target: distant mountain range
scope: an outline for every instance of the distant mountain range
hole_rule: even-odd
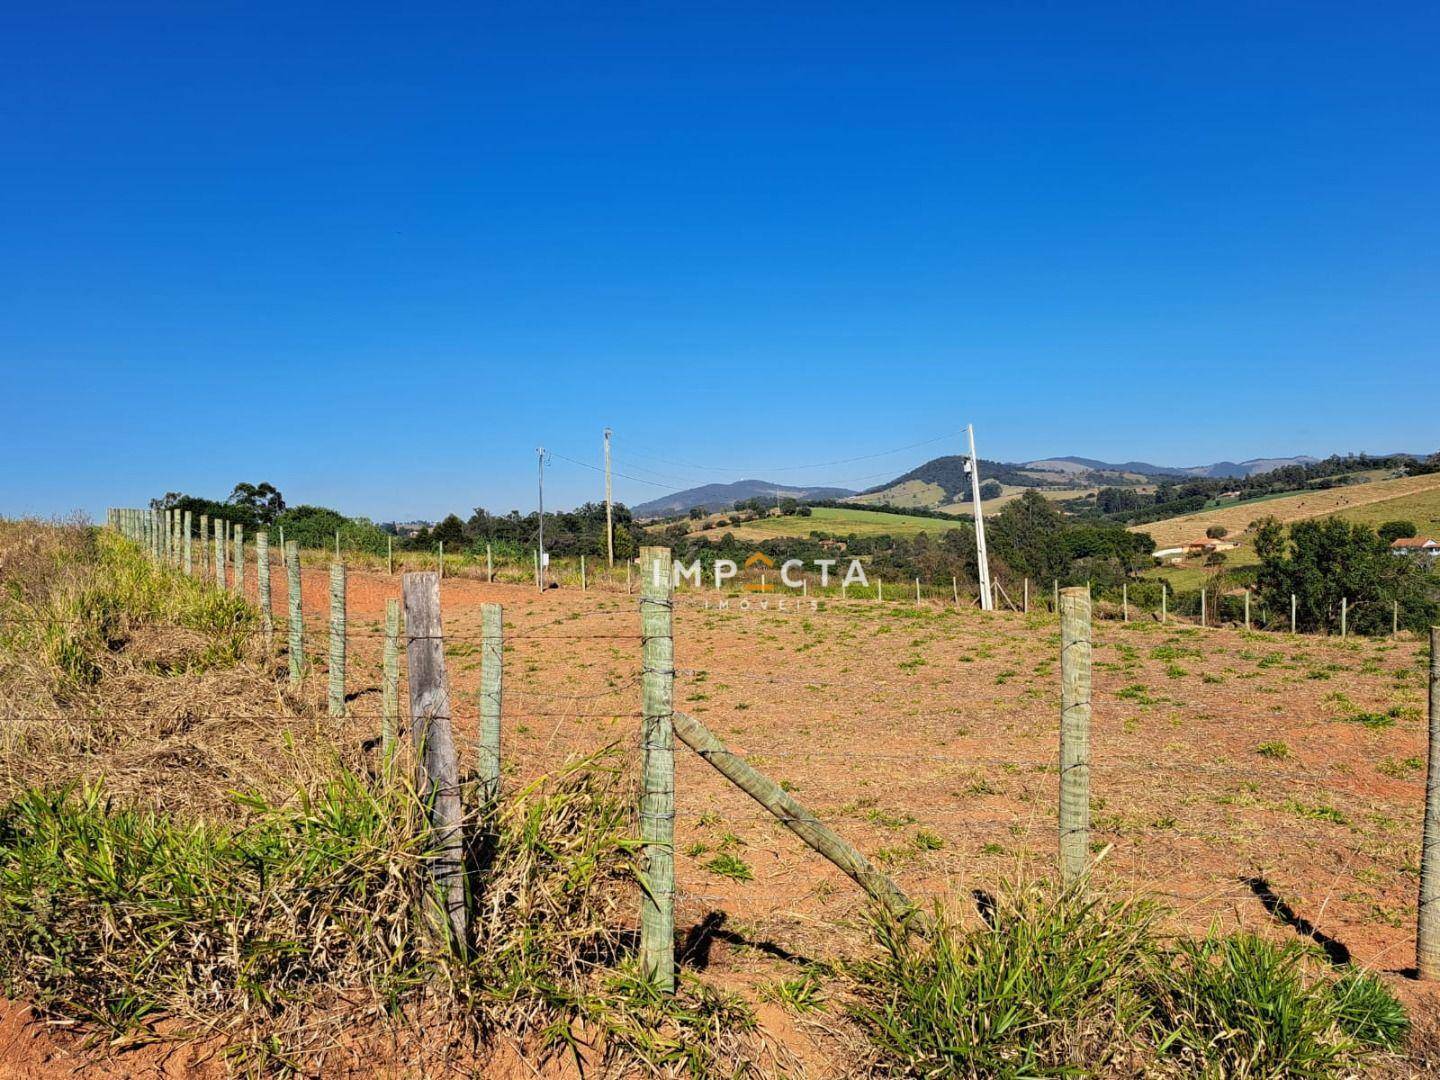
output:
[[[843,499],[855,494],[854,490],[835,487],[797,487],[757,480],[746,479],[727,484],[713,483],[679,492],[632,506],[632,513],[641,518],[660,517],[686,513],[694,507],[709,511],[727,510],[737,502],[757,497],[788,497],[817,500]]]
[[[861,504],[884,504],[899,507],[957,509],[971,497],[962,454],[937,457],[887,482],[860,493],[837,487],[799,487],[751,479],[728,484],[710,483],[633,506],[636,517],[651,518],[683,514],[696,507],[709,512],[728,510],[737,502],[756,497],[791,497],[814,500],[846,500]],[[1007,489],[1030,487],[1068,489],[1147,484],[1163,479],[1206,478],[1243,478],[1289,466],[1316,463],[1321,459],[1300,455],[1292,457],[1259,458],[1184,467],[1156,465],[1145,461],[1108,462],[1079,456],[1060,456],[1017,463],[979,460],[981,480],[998,482]]]

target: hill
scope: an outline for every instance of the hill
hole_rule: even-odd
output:
[[[706,527],[691,534],[714,539],[729,533],[742,540],[756,542],[783,537],[804,537],[813,532],[822,532],[840,536],[866,536],[885,535],[910,537],[924,532],[935,538],[953,528],[969,528],[969,517],[950,520],[943,518],[916,516],[855,508],[815,507],[810,516],[769,516],[740,524],[716,527],[707,522]]]
[[[1272,498],[1242,501],[1182,516],[1135,526],[1131,530],[1150,533],[1159,549],[1175,546],[1203,535],[1211,525],[1220,525],[1237,537],[1253,520],[1272,515],[1284,523],[1335,514],[1347,518],[1375,523],[1400,518],[1411,519],[1422,525],[1440,511],[1440,472],[1348,486],[1304,492]]]
[[[710,512],[730,509],[736,502],[758,497],[789,497],[819,500],[842,499],[855,494],[852,490],[838,487],[798,487],[757,480],[746,479],[727,484],[708,484],[667,495],[632,507],[633,514],[639,518],[649,518],[686,513],[693,508],[700,508]]]

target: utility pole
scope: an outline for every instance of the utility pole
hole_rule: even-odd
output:
[[[606,506],[607,538],[607,547],[608,565],[613,571],[614,557],[613,532],[613,514],[611,472],[610,440],[612,432],[607,426],[604,431],[605,500]]]
[[[985,538],[983,514],[981,506],[980,484],[973,429],[973,425],[967,425],[967,430],[969,445],[969,458],[966,464],[966,470],[970,475],[974,513],[977,554],[977,566],[982,610],[989,611],[994,609],[988,565],[988,557]]]
[[[545,558],[543,524],[543,474],[546,452],[543,447],[537,447],[538,472],[539,536],[537,558],[537,588],[543,592],[545,585]]]

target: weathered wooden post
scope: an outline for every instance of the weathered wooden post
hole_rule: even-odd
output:
[[[336,527],[334,535],[335,549],[335,558],[337,562],[340,561],[341,555],[340,527]]]
[[[346,613],[346,570],[343,563],[337,562],[330,566],[330,602],[328,668],[328,714],[332,717],[344,717],[345,711]]]
[[[1023,581],[1023,612],[1028,614],[1029,608],[1029,580],[1026,576]]]
[[[955,607],[959,608],[958,585],[958,577],[953,575],[952,576],[952,596]]]
[[[284,547],[284,554],[287,576],[289,678],[292,685],[300,684],[304,674],[302,584],[298,541],[287,541]]]
[[[586,563],[584,554],[581,554],[580,559],[580,568],[582,591],[587,591]]]
[[[1166,624],[1168,616],[1168,589],[1166,583],[1162,581],[1161,625]]]
[[[1244,627],[1248,632],[1251,628],[1251,590],[1247,588],[1244,595]]]
[[[883,579],[877,578],[877,602],[883,602]]]
[[[1297,596],[1293,592],[1290,597],[1290,631],[1293,636],[1297,631]]]
[[[1060,609],[1059,604],[1059,592],[1058,579],[1054,579],[1052,589],[1053,587],[1053,610],[1058,614]]]
[[[439,579],[443,580],[444,572],[444,544],[441,540],[438,544],[438,567],[437,567]]]
[[[271,591],[271,580],[268,547],[268,532],[262,529],[257,531],[255,541],[257,579],[257,598],[261,615],[262,631],[267,655],[273,645],[274,624]]]
[[[1128,582],[1122,582],[1122,616],[1123,622],[1128,623],[1129,619],[1128,608]]]
[[[387,768],[393,760],[399,726],[399,667],[400,601],[392,598],[386,600],[386,615],[382,681],[382,718],[381,739],[382,761]]]
[[[224,589],[227,583],[226,574],[225,532],[222,521],[217,519],[214,543],[214,565],[215,583],[218,588]]]
[[[233,535],[233,581],[235,592],[243,597],[244,593],[244,530],[242,525],[236,524]]]
[[[1083,876],[1088,862],[1091,692],[1091,602],[1087,589],[1067,587],[1061,595],[1061,696],[1059,836],[1062,883],[1069,885]]]
[[[1392,637],[1398,634],[1398,600],[1392,601]]]
[[[492,807],[499,801],[501,780],[501,727],[503,680],[503,612],[500,604],[486,603],[482,605],[481,678],[479,701],[478,773],[480,786],[481,806]]]
[[[1200,592],[1200,624],[1203,628],[1207,625],[1207,591],[1203,587]]]
[[[493,584],[494,578],[493,565],[492,544],[486,543],[486,563],[487,581]]]
[[[192,511],[186,509],[183,516],[182,528],[183,532],[183,571],[188,576],[194,576],[192,533]]]
[[[1342,596],[1341,601],[1340,628],[1342,638],[1347,637],[1348,607],[1348,601],[1346,597]]]
[[[393,558],[393,537],[387,535],[387,575],[393,575],[394,571]]]
[[[209,553],[208,549],[209,537],[209,518],[207,514],[201,514],[199,520],[198,542],[200,559],[200,571],[202,577],[208,574]]]
[[[445,673],[438,573],[404,573],[402,581],[412,733],[417,765],[417,788],[428,817],[433,857],[427,862],[434,882],[432,919],[460,950],[465,947],[467,918],[464,900],[462,816],[458,761],[451,728],[451,714]]]
[[[916,576],[915,581],[915,601],[917,605],[920,603],[921,599],[920,578]]]
[[[645,884],[641,904],[640,962],[642,974],[664,992],[674,992],[674,872],[673,833],[674,829],[673,644],[673,578],[669,548],[648,546],[641,549],[642,721],[642,781],[640,826]]]
[[[1440,979],[1440,627],[1432,626],[1430,630],[1428,744],[1426,797],[1424,813],[1417,929],[1417,972],[1421,979]]]

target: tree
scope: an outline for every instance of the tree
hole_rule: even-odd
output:
[[[280,513],[286,509],[286,504],[280,491],[267,481],[256,485],[242,482],[236,484],[227,500],[228,504],[248,508],[258,523],[272,524]]]
[[[1206,530],[1205,534],[1208,538],[1215,539],[1219,539],[1223,538],[1228,534],[1228,530],[1225,526],[1219,525],[1211,525]]]
[[[1003,487],[998,481],[991,479],[983,481],[980,487],[980,496],[982,500],[989,500],[1001,497],[1003,493]]]
[[[1387,544],[1397,539],[1416,537],[1419,531],[1415,522],[1408,520],[1400,519],[1386,522],[1380,525],[1377,531],[1381,539],[1385,540]]]
[[[465,544],[465,533],[464,524],[458,516],[452,513],[445,518],[431,530],[429,540],[433,543],[443,543],[450,547],[452,551],[459,552]]]

